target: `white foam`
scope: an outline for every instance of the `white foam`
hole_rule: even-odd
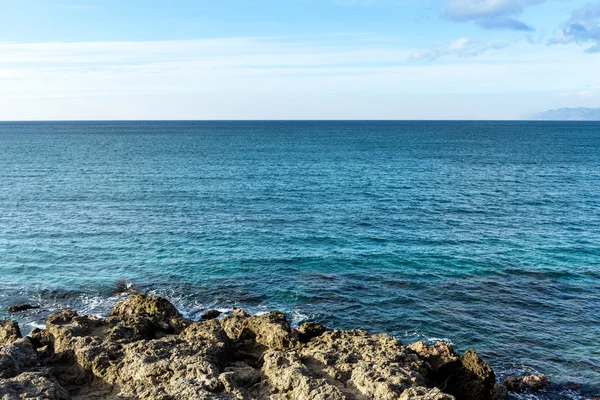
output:
[[[454,343],[448,338],[441,338],[434,337],[430,338],[427,338],[423,340],[426,343],[431,343],[433,344],[438,342],[442,342],[446,343],[450,345],[454,345]]]

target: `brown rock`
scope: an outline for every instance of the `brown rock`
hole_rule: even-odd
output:
[[[422,342],[417,342],[408,346],[408,348],[414,351],[428,362],[432,370],[436,371],[448,364],[459,361],[459,357],[455,352],[452,345],[444,342],[437,342],[429,347]]]
[[[538,375],[531,375],[523,377],[510,376],[505,379],[504,384],[508,390],[508,391],[517,393],[528,392],[535,392],[540,390],[545,387],[550,386],[550,382],[544,374]]]
[[[10,345],[13,342],[21,337],[21,333],[18,325],[15,321],[0,320],[0,346]]]
[[[431,384],[454,396],[459,400],[488,400],[505,398],[501,387],[496,387],[495,374],[489,365],[479,357],[474,350],[468,349],[461,358],[455,353],[451,345],[439,342],[430,347],[422,343],[416,343],[408,347],[429,362],[430,370],[427,375]]]
[[[281,395],[274,398],[288,399],[341,400],[347,399],[339,388],[335,385],[322,378],[313,377],[310,370],[302,362],[299,354],[294,351],[285,352],[276,350],[273,350],[264,355],[264,365],[262,369],[263,374],[268,381],[271,388],[272,393]]]
[[[293,332],[284,314],[279,312],[272,312],[265,314],[250,317],[244,312],[240,310],[234,310],[233,315],[225,317],[221,320],[221,324],[231,339],[244,341],[245,340],[252,340],[261,345],[271,349],[277,349],[281,350],[294,347],[299,343]]]
[[[334,331],[323,333],[320,337],[315,338],[301,348],[301,355],[306,364],[315,375],[324,377],[336,387],[342,387],[353,392],[351,397],[385,399],[396,399],[407,389],[414,386],[424,386],[426,382],[422,374],[425,369],[425,363],[404,347],[400,342],[388,335],[384,334],[372,335],[365,331]]]
[[[38,309],[41,307],[39,306],[33,306],[29,304],[24,304],[20,305],[13,305],[8,307],[8,311],[13,313],[15,312],[19,312],[26,311],[32,309]]]
[[[17,372],[24,371],[38,365],[37,355],[29,339],[27,338],[22,338],[14,341],[11,345],[0,348],[0,355],[7,356],[12,360]]]
[[[456,400],[453,396],[446,394],[442,392],[437,388],[414,387],[408,389],[403,392],[399,398],[399,400]]]
[[[499,384],[495,384],[490,398],[492,400],[507,400],[508,398],[508,392],[507,388],[503,385]]]
[[[14,324],[6,324],[2,331],[7,345],[0,346],[0,398],[69,399],[68,391],[77,399],[116,400],[120,399],[177,400],[197,399],[216,400],[349,400],[366,399],[389,400],[505,400],[506,392],[503,386],[495,384],[493,372],[472,350],[459,357],[449,345],[439,343],[429,347],[419,343],[406,347],[388,334],[370,334],[365,331],[327,331],[320,325],[307,322],[294,331],[282,313],[274,312],[253,317],[239,309],[219,321],[215,319],[194,323],[185,320],[169,302],[159,297],[137,295],[117,304],[109,318],[85,317],[71,311],[54,312],[46,321],[46,329],[33,331],[28,338],[19,338]]]
[[[540,374],[538,375],[531,375],[523,377],[523,384],[528,387],[532,391],[538,391],[546,387],[550,386],[550,382],[544,374]]]
[[[28,372],[9,379],[0,379],[0,398],[5,399],[28,399],[51,400],[70,400],[71,398],[68,392],[56,382],[53,378],[40,373],[30,373]]]
[[[222,313],[220,311],[216,310],[210,310],[201,315],[202,320],[210,320],[218,318]]]
[[[81,391],[89,390],[88,386],[96,377],[110,387],[126,396],[148,399],[179,398],[183,399],[210,398],[212,393],[222,390],[223,386],[219,379],[221,362],[225,362],[229,339],[217,321],[210,321],[190,325],[178,335],[164,335],[154,338],[145,329],[153,330],[156,314],[143,312],[138,314],[128,313],[124,317],[114,316],[106,320],[89,317],[81,317],[69,311],[51,315],[47,321],[47,331],[50,336],[57,357],[72,366],[68,369],[60,365],[52,371],[65,377],[62,382],[72,390]]]
[[[136,294],[129,297],[125,300],[117,303],[111,312],[111,316],[126,318],[144,318],[150,321],[160,329],[166,331],[179,332],[188,324],[174,306],[167,300],[163,298],[155,296],[148,296]]]
[[[312,338],[319,337],[328,330],[322,325],[317,323],[311,322],[305,322],[298,327],[297,330],[299,340],[303,343],[308,343]]]

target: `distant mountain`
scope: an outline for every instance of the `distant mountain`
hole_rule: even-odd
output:
[[[600,121],[600,108],[560,108],[562,109],[550,110],[537,114],[532,117],[532,120],[543,120],[566,121]]]

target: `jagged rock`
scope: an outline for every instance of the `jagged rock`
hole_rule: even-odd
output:
[[[303,364],[298,353],[294,351],[283,352],[282,351],[273,350],[264,355],[264,365],[262,369],[263,374],[270,384],[275,399],[291,399],[338,400],[345,400],[346,398],[337,386],[331,384],[325,379],[312,377],[310,372],[306,365]]]
[[[11,378],[18,375],[19,371],[16,365],[14,360],[8,355],[4,354],[0,354],[0,379],[6,379]]]
[[[29,304],[24,304],[20,305],[12,305],[8,307],[8,311],[13,313],[15,312],[19,312],[26,311],[32,309],[38,309],[41,307],[39,306],[33,306]]]
[[[222,313],[220,311],[216,310],[210,310],[201,315],[201,319],[204,320],[210,320],[218,318]]]
[[[455,352],[451,344],[443,342],[438,342],[430,346],[425,345],[423,342],[415,342],[407,347],[415,352],[429,363],[430,367],[433,371],[437,371],[447,364],[456,362],[459,360],[459,356]]]
[[[320,324],[306,323],[293,331],[283,313],[273,312],[252,317],[240,309],[219,321],[214,319],[193,323],[184,319],[166,299],[136,294],[116,305],[110,317],[104,318],[81,316],[72,311],[62,311],[49,316],[44,330],[35,329],[27,338],[21,338],[16,324],[1,324],[4,344],[0,349],[0,399],[7,400],[22,398],[60,400],[69,398],[69,392],[74,399],[121,400],[129,399],[170,400],[204,399],[209,400],[351,400],[366,399],[389,400],[502,400],[506,398],[506,388],[495,384],[494,371],[471,350],[459,357],[449,345],[440,343],[430,347],[417,343],[407,348],[391,336],[360,331],[326,331]]]
[[[491,400],[507,400],[508,398],[508,392],[507,388],[503,385],[499,384],[495,384],[491,394]]]
[[[328,330],[322,325],[317,323],[311,322],[305,322],[298,327],[297,330],[299,340],[303,343],[307,343],[313,338],[320,336]]]
[[[228,384],[231,388],[250,388],[261,381],[261,374],[259,370],[243,362],[235,362],[225,368],[223,373],[220,375],[220,379]]]
[[[293,332],[284,314],[279,312],[272,312],[265,314],[250,317],[242,310],[236,309],[233,314],[222,319],[221,324],[231,339],[236,340],[253,340],[257,343],[271,349],[277,349],[281,350],[291,348],[298,345],[298,341]]]
[[[430,369],[427,375],[431,384],[454,396],[459,400],[501,400],[507,397],[501,386],[497,386],[494,372],[488,364],[480,358],[474,350],[469,349],[460,357],[455,353],[453,347],[448,343],[438,342],[431,347],[419,342],[408,347],[428,362]]]
[[[63,388],[52,378],[40,373],[23,373],[15,377],[8,379],[0,379],[0,398],[4,400],[23,399],[56,400],[71,400],[69,393]]]
[[[438,388],[414,387],[406,390],[400,395],[399,400],[456,400],[453,396],[441,392]]]
[[[7,356],[12,360],[17,372],[26,370],[38,365],[37,355],[32,345],[31,341],[27,338],[22,338],[15,341],[10,345],[0,348],[0,355]]]
[[[540,390],[545,387],[550,386],[550,382],[544,374],[538,375],[531,375],[523,377],[510,376],[505,379],[504,384],[508,390],[508,391],[517,393],[528,392],[535,392]]]
[[[111,312],[111,316],[126,318],[137,318],[144,317],[160,328],[167,331],[171,330],[175,332],[179,332],[187,326],[188,324],[174,306],[168,300],[155,296],[147,296],[139,294],[135,294],[116,304]]]
[[[21,333],[18,325],[15,321],[0,320],[0,346],[9,345],[13,342],[21,337]]]
[[[179,335],[160,335],[153,337],[156,319],[172,317],[159,308],[155,310],[146,308],[140,314],[126,313],[122,318],[120,312],[106,320],[89,317],[82,317],[72,312],[62,312],[51,315],[47,321],[47,331],[51,337],[55,353],[62,359],[72,360],[77,368],[69,373],[75,378],[64,382],[68,386],[82,386],[94,378],[99,378],[126,396],[143,399],[181,398],[182,393],[186,393],[187,398],[201,398],[221,390],[223,386],[219,379],[220,364],[226,357],[228,338],[217,320],[188,325]]]
[[[347,388],[353,388],[357,395],[368,398],[387,399],[395,399],[406,389],[413,386],[424,386],[426,382],[422,374],[426,365],[412,352],[403,347],[400,342],[388,335],[384,334],[372,335],[365,331],[331,331],[313,339],[302,348],[301,353],[308,366],[317,373]]]

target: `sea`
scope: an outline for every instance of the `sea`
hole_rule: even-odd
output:
[[[241,307],[252,313],[281,309],[294,325],[311,319],[332,328],[357,328],[390,333],[404,343],[448,341],[461,351],[473,347],[494,368],[500,380],[509,375],[545,373],[554,385],[540,395],[512,395],[512,399],[585,399],[600,395],[600,122],[247,121],[132,121],[128,122],[0,122],[0,319],[17,319],[25,332],[42,325],[47,314],[67,307],[83,314],[107,316],[114,302],[124,297],[115,288],[125,285],[170,299],[187,318],[198,319],[205,310]],[[10,315],[7,306],[25,302],[42,308]]]

